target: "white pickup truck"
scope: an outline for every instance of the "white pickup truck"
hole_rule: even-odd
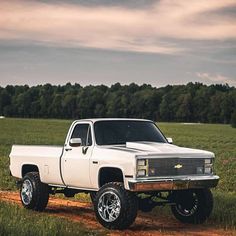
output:
[[[173,146],[171,139],[166,138],[153,121],[134,119],[87,119],[74,121],[69,130],[63,147],[51,146],[35,146],[13,145],[10,155],[10,169],[12,176],[19,178],[21,202],[25,208],[41,211],[45,209],[48,202],[49,194],[64,193],[66,197],[71,197],[80,192],[90,193],[97,219],[105,227],[111,229],[125,229],[133,223],[139,210],[147,212],[152,210],[155,206],[169,204],[175,217],[182,222],[189,223],[203,223],[209,216],[213,207],[213,198],[209,189],[217,185],[219,177],[213,174],[213,165],[214,153],[206,151]]]

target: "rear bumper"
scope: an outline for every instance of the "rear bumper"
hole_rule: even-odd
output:
[[[128,183],[130,191],[138,192],[153,191],[157,191],[178,190],[188,189],[205,188],[212,188],[217,186],[219,180],[219,176],[215,175],[210,175],[212,176],[191,176],[185,177],[167,178],[163,179],[163,178],[150,179],[134,180],[130,180]]]

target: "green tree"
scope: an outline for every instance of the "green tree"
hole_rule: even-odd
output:
[[[53,86],[50,84],[41,85],[30,87],[26,85],[22,86],[15,86],[9,85],[4,88],[0,86],[0,115],[15,117],[58,118],[67,118],[71,119],[101,117],[124,117],[145,118],[154,120],[171,121],[186,121],[224,123],[230,123],[232,114],[236,107],[236,89],[227,85],[215,85],[207,86],[200,83],[189,83],[186,85],[170,85],[160,88],[155,88],[148,84],[144,84],[140,86],[134,83],[127,85],[123,85],[117,83],[109,87],[103,85],[93,86],[92,85],[83,87],[78,84],[67,83],[66,85]]]
[[[170,95],[169,94],[165,94],[167,95],[164,95],[162,101],[160,105],[160,116],[162,121],[172,121],[174,120],[174,116],[173,101]]]
[[[192,98],[190,94],[183,94],[179,96],[178,100],[177,100],[179,104],[178,109],[176,113],[176,118],[180,121],[185,121],[189,122],[192,121]]]
[[[236,128],[236,108],[232,114],[231,119],[231,126],[234,128]]]
[[[7,115],[5,116],[9,115],[9,111],[12,109],[10,108],[11,102],[11,97],[9,93],[8,93],[6,89],[4,90],[2,90],[0,94],[0,111],[2,114],[3,115]],[[9,108],[6,108],[7,107]]]

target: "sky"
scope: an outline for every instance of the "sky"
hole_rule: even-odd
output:
[[[133,82],[140,84],[146,83],[156,87],[179,84],[185,84],[189,82],[200,82],[206,84],[228,84],[236,87],[236,0],[98,0],[4,0],[0,0],[0,86],[13,85],[22,85],[27,84],[31,86],[48,83],[55,84],[78,83],[83,86],[104,84],[109,86],[114,83],[129,84]]]

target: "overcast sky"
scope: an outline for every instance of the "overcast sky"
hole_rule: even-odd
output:
[[[207,84],[226,83],[232,86],[236,86],[236,0],[119,0],[53,0],[49,1],[17,0],[0,0],[0,86],[23,84],[35,85],[47,83],[58,84],[64,84],[68,82],[84,85],[93,84],[93,85],[102,84],[110,85],[115,83],[128,84],[132,82],[140,84],[147,83],[157,87],[164,86],[168,84],[184,84],[197,81]]]

